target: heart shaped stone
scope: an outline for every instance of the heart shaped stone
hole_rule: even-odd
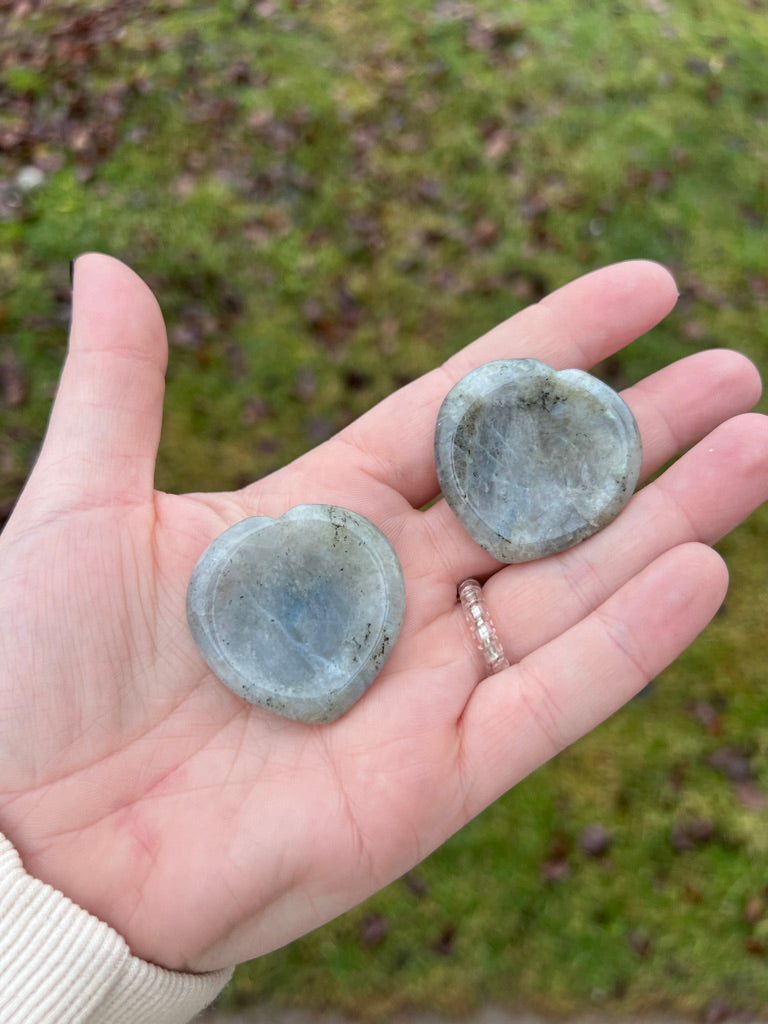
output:
[[[194,569],[187,593],[187,616],[192,634],[207,664],[230,689],[253,704],[291,719],[309,723],[333,722],[363,695],[384,665],[400,632],[405,606],[405,589],[400,563],[390,543],[372,523],[355,512],[329,505],[300,505],[278,518],[252,517],[235,524],[207,547]]]
[[[632,495],[642,463],[642,446],[638,427],[628,406],[609,386],[584,371],[572,369],[557,372],[535,359],[512,359],[488,363],[467,374],[451,389],[439,412],[435,435],[435,456],[438,479],[446,502],[475,541],[501,562],[523,562],[560,552],[589,537],[616,517]]]

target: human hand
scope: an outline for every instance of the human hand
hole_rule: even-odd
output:
[[[760,380],[750,362],[728,350],[697,354],[654,375],[624,393],[644,435],[644,478],[694,443],[676,464],[638,493],[612,525],[568,552],[538,562],[502,567],[472,542],[442,501],[420,511],[438,492],[431,445],[438,406],[454,382],[471,368],[495,358],[533,356],[557,368],[589,367],[655,325],[675,304],[676,287],[662,267],[641,262],[618,265],[584,277],[502,324],[433,372],[393,395],[336,437],[278,472],[235,493],[170,495],[153,491],[167,346],[161,314],[148,289],[130,270],[108,257],[88,255],[77,260],[70,348],[45,442],[30,480],[0,541],[0,828],[21,852],[26,868],[117,929],[138,956],[173,969],[208,970],[268,952],[347,909],[411,867],[513,784],[612,713],[687,646],[717,610],[726,589],[726,569],[709,545],[735,526],[768,496],[768,425],[761,415],[740,415],[757,401]],[[194,564],[209,542],[234,522],[251,515],[279,516],[291,506],[315,502],[343,505],[370,518],[392,541],[406,573],[407,610],[399,642],[380,676],[362,700],[336,723],[313,727],[277,718],[238,699],[211,674],[193,644],[185,619],[185,592]],[[479,575],[512,667],[488,679],[455,600],[457,583]]]

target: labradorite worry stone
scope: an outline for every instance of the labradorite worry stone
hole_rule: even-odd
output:
[[[331,505],[300,505],[276,519],[261,516],[245,519],[224,532],[205,549],[193,572],[187,594],[187,616],[192,634],[209,667],[232,691],[257,706],[304,723],[321,723],[336,720],[364,694],[387,660],[400,631],[405,607],[405,588],[400,563],[390,543],[372,523],[355,512]]]
[[[470,372],[451,389],[439,412],[435,435],[435,454],[438,479],[448,505],[473,539],[499,561],[511,563],[526,562],[562,551],[589,537],[614,519],[632,495],[642,463],[642,446],[638,427],[628,406],[609,386],[584,371],[573,369],[556,371],[534,358],[493,361]]]

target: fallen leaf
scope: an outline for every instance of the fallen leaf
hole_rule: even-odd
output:
[[[304,433],[310,443],[313,445],[319,444],[333,436],[336,431],[336,425],[331,419],[321,416],[308,417],[304,424]]]
[[[735,799],[743,806],[754,811],[764,811],[768,806],[768,794],[759,789],[756,783],[751,780],[735,783],[733,789]]]
[[[764,917],[766,908],[765,899],[762,894],[754,894],[747,902],[744,911],[744,917],[747,922],[754,925]]]
[[[716,736],[720,734],[722,730],[722,720],[720,712],[711,702],[705,701],[697,701],[691,706],[690,710],[692,714],[705,728],[710,735]]]
[[[402,876],[402,881],[415,897],[420,898],[425,896],[428,892],[428,885],[420,875],[413,871],[410,871]]]
[[[682,888],[681,894],[686,903],[695,905],[701,903],[703,899],[702,891],[690,883],[685,883]]]
[[[711,754],[707,760],[710,765],[721,773],[732,782],[739,782],[754,781],[754,776],[751,764],[752,751],[742,745],[728,745],[720,748]]]
[[[447,924],[442,930],[439,936],[435,942],[431,944],[430,948],[437,956],[449,956],[453,952],[456,935],[456,930],[454,924]]]
[[[706,844],[711,840],[715,833],[715,825],[707,819],[693,819],[686,821],[673,822],[670,832],[670,842],[674,850],[679,853],[685,853],[693,851],[696,847]]]
[[[578,840],[580,848],[588,855],[596,858],[603,857],[608,851],[612,845],[613,837],[611,833],[606,827],[599,823],[592,823],[584,828],[580,835]]]
[[[713,999],[704,1006],[703,1019],[703,1024],[722,1024],[732,1018],[734,1014],[734,1009],[729,1003],[722,999]]]
[[[487,217],[483,217],[474,224],[472,232],[472,243],[477,246],[482,247],[488,246],[495,242],[499,236],[499,227],[494,221]]]
[[[16,408],[25,402],[28,391],[26,378],[18,361],[13,351],[7,350],[0,358],[0,403],[10,408]]]
[[[377,914],[367,914],[361,920],[358,931],[359,941],[362,946],[367,949],[371,949],[380,945],[385,939],[389,931],[389,927],[385,918]]]
[[[651,939],[647,932],[640,929],[633,929],[627,936],[627,943],[631,951],[641,958],[647,957],[651,949],[652,944]]]
[[[546,882],[554,883],[562,881],[570,876],[571,870],[570,864],[565,860],[549,860],[541,863],[540,872],[542,879]]]
[[[271,411],[269,405],[263,397],[255,395],[247,399],[243,412],[243,422],[248,426],[252,426],[269,418]]]
[[[371,378],[367,373],[352,369],[347,369],[344,374],[344,382],[347,389],[355,391],[364,390],[371,385]]]
[[[485,146],[485,152],[488,159],[495,161],[506,155],[512,148],[518,140],[515,134],[504,128],[500,128],[495,131],[486,139]]]
[[[293,389],[296,396],[299,400],[305,403],[310,403],[315,396],[317,391],[317,379],[313,371],[307,368],[303,368],[298,371],[294,379]]]

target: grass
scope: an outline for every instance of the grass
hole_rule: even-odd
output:
[[[731,346],[768,368],[768,69],[768,20],[761,0],[599,2],[353,2],[144,0],[0,6],[0,265],[0,504],[10,505],[35,457],[63,355],[68,309],[68,260],[82,250],[102,249],[124,258],[152,284],[167,314],[171,351],[166,419],[158,471],[158,486],[173,490],[235,487],[293,458],[520,307],[591,267],[638,255],[660,260],[676,271],[682,295],[674,315],[601,371],[620,386],[702,347]],[[411,1005],[458,1014],[488,1000],[558,1011],[768,1009],[768,739],[765,548],[768,520],[764,509],[722,544],[734,581],[725,608],[701,640],[625,711],[507,795],[409,876],[322,930],[239,970],[223,1001],[232,1008],[254,1000],[337,1008],[374,1018]],[[22,166],[41,168],[44,183],[27,191],[16,184]]]

